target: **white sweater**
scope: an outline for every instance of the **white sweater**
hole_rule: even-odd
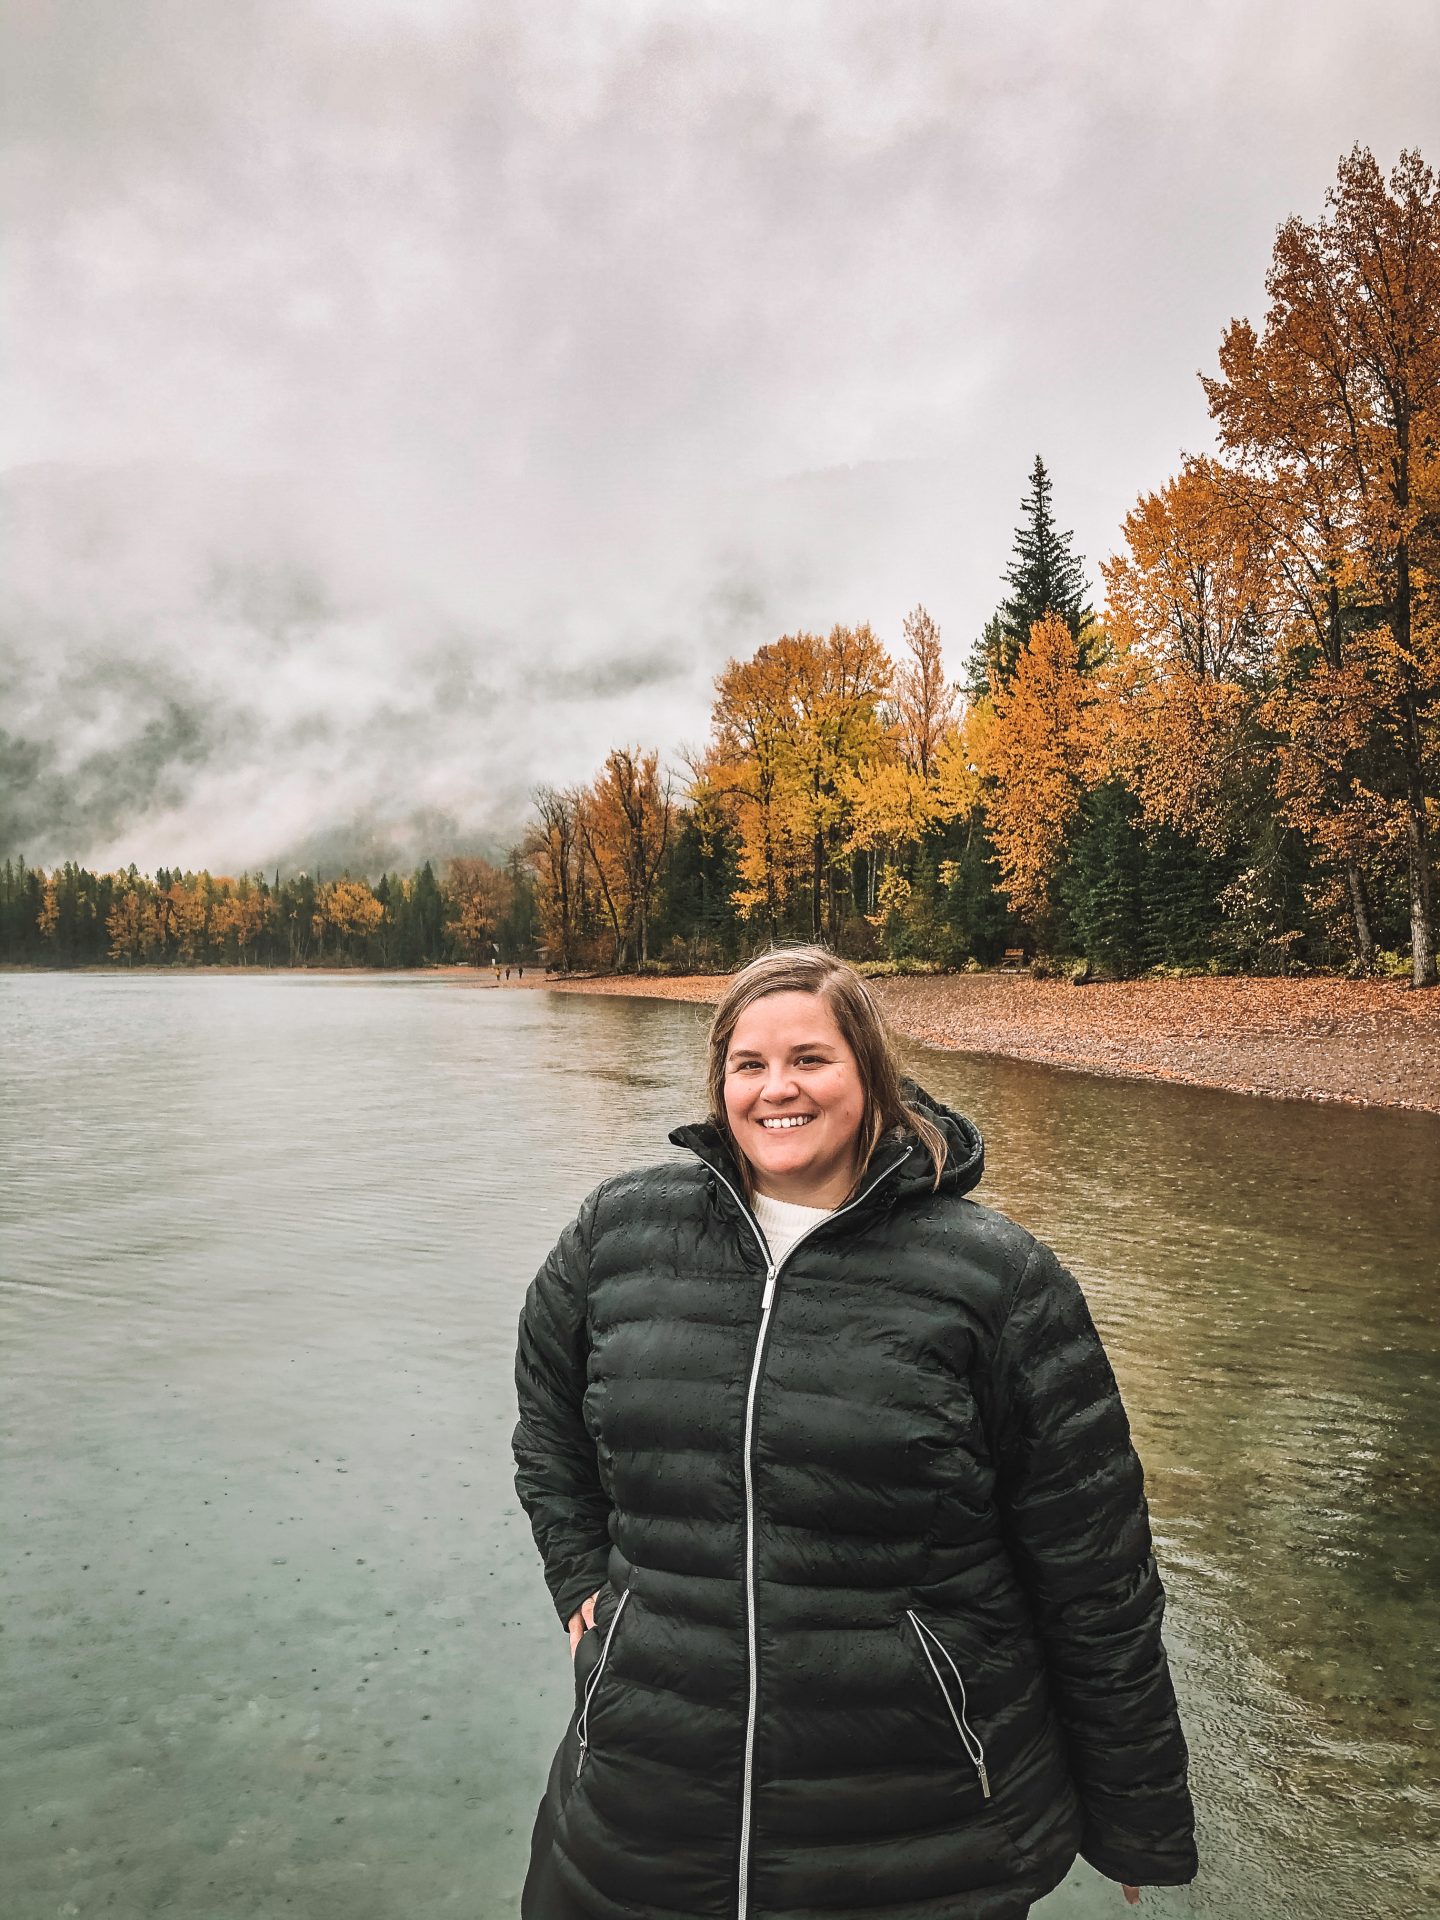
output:
[[[780,1201],[757,1192],[754,1199],[754,1213],[769,1246],[772,1263],[778,1264],[798,1238],[830,1214],[834,1209],[813,1207]]]

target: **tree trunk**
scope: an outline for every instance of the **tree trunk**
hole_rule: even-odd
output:
[[[1430,844],[1424,798],[1421,794],[1412,797],[1408,821],[1408,857],[1411,903],[1412,983],[1415,988],[1435,987],[1439,983],[1435,941]]]
[[[1365,973],[1374,972],[1375,948],[1363,878],[1358,866],[1352,862],[1347,866],[1346,875],[1350,895],[1358,958]]]
[[[1408,691],[1402,701],[1403,726],[1402,749],[1406,766],[1408,861],[1411,903],[1412,985],[1417,988],[1435,987],[1440,981],[1437,976],[1428,816],[1423,772],[1424,753],[1417,699],[1413,691]],[[1396,617],[1394,631],[1404,659],[1411,659],[1412,633],[1412,589],[1408,540],[1401,538],[1396,549]],[[1400,508],[1408,507],[1408,435],[1402,434],[1402,459],[1396,495]]]

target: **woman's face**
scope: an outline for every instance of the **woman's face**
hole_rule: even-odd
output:
[[[855,1057],[821,995],[788,990],[764,996],[743,1011],[732,1034],[726,1056],[724,1087],[726,1114],[733,1137],[751,1165],[758,1190],[770,1197],[805,1205],[833,1207],[841,1203],[853,1182],[858,1134],[864,1110],[864,1091]]]

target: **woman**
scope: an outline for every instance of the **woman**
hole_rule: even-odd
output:
[[[1113,1376],[1077,1283],[1030,1234],[966,1198],[983,1171],[976,1129],[899,1076],[880,1014],[860,976],[819,947],[772,951],[740,970],[716,1009],[709,1040],[710,1119],[670,1134],[686,1158],[609,1178],[588,1197],[529,1289],[519,1327],[517,1481],[574,1660],[576,1705],[537,1816],[523,1920],[1016,1920],[1063,1878],[1078,1852],[1125,1888],[1187,1882],[1197,1870],[1186,1752],[1160,1632],[1163,1603],[1137,1461]]]

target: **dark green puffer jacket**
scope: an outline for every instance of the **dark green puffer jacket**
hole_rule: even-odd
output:
[[[669,1137],[696,1157],[611,1177],[590,1194],[529,1289],[519,1326],[517,1480],[562,1622],[599,1588],[595,1630],[584,1633],[575,1660],[576,1707],[547,1784],[558,1878],[597,1920],[1009,1920],[1061,1881],[1078,1851],[1109,1877],[1141,1884],[1186,1883],[1197,1871],[1186,1753],[1161,1634],[1162,1598],[1137,1460],[1115,1381],[1078,1284],[1030,1234],[964,1197],[982,1175],[983,1144],[971,1123],[907,1087],[945,1130],[951,1151],[937,1192],[930,1157],[914,1135],[889,1136],[876,1150],[857,1199],[798,1240],[775,1272],[724,1138],[713,1125],[683,1126]]]

